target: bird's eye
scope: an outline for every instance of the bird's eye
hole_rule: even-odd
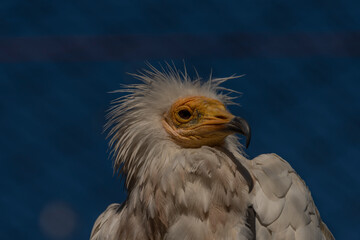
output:
[[[182,110],[181,109],[178,113],[179,117],[180,117],[185,120],[187,120],[191,118],[192,114],[190,113],[191,112],[185,109]]]

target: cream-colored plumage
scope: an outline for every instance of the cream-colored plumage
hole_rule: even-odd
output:
[[[209,137],[217,139],[199,147],[193,147],[189,144],[182,145],[183,138],[178,142],[164,124],[164,120],[169,121],[168,113],[175,102],[181,99],[196,96],[196,101],[206,101],[205,108],[223,112],[220,103],[231,104],[233,98],[223,92],[230,92],[218,85],[231,78],[213,79],[202,83],[200,79],[190,80],[186,72],[182,73],[173,68],[163,71],[152,68],[134,76],[143,82],[127,86],[118,92],[128,92],[129,94],[115,100],[109,115],[108,127],[115,169],[126,175],[126,186],[129,191],[128,199],[122,204],[111,204],[96,220],[91,235],[90,240],[145,239],[238,239],[334,239],[322,221],[309,192],[305,184],[287,162],[274,154],[261,155],[251,160],[245,158],[240,144],[234,135],[229,135],[225,139],[217,138],[214,134],[207,136],[188,137],[190,144],[193,140],[196,144]],[[255,220],[248,216],[251,205],[256,212]],[[181,129],[180,124],[173,129],[187,130]],[[189,120],[183,124],[194,124]],[[226,117],[218,117],[223,122]],[[203,117],[202,111],[197,117]],[[222,124],[216,122],[216,127]]]

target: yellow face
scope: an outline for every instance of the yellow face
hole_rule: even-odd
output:
[[[178,144],[183,147],[189,147],[193,148],[200,147],[204,145],[210,146],[214,146],[222,144],[226,136],[234,132],[229,129],[228,125],[234,118],[234,116],[228,112],[223,104],[217,100],[201,96],[193,96],[179,99],[174,103],[168,112],[164,114],[163,123],[166,130],[175,141]]]

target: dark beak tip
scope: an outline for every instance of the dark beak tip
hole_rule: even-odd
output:
[[[250,143],[250,139],[252,138],[248,137],[247,136],[246,143],[246,149],[248,149]]]
[[[249,129],[248,127],[248,132],[246,136],[245,135],[246,139],[246,148],[247,150],[250,144],[251,138],[251,130],[249,126],[248,125]]]
[[[251,138],[251,130],[249,125],[246,120],[240,117],[235,117],[229,124],[229,129],[242,135],[245,136],[246,140],[245,146],[246,148],[246,150],[249,146]]]

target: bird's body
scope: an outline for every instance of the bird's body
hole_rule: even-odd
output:
[[[248,239],[240,236],[249,236],[249,229],[245,227],[248,196],[248,187],[245,180],[237,170],[235,164],[221,151],[205,146],[197,149],[175,149],[167,156],[161,156],[163,160],[159,161],[159,165],[150,167],[149,172],[139,185],[134,188],[129,195],[127,203],[119,213],[118,222],[114,227],[121,229],[113,239],[164,239],[166,234],[166,239],[219,239],[228,236],[224,239]]]
[[[99,217],[95,223],[90,240],[147,239],[155,240],[162,239],[174,240],[179,239],[235,239],[334,239],[323,223],[305,184],[286,161],[274,154],[265,154],[251,160],[245,158],[238,141],[231,133],[236,131],[248,136],[251,133],[245,121],[228,113],[223,104],[230,103],[231,97],[219,93],[219,84],[226,79],[214,79],[204,83],[189,80],[187,75],[171,69],[169,73],[152,70],[143,75],[135,75],[145,83],[131,86],[126,91],[131,93],[125,97],[117,100],[110,114],[109,126],[112,138],[110,142],[115,160],[115,170],[121,166],[121,170],[126,176],[126,185],[130,193],[125,203],[111,205]]]

